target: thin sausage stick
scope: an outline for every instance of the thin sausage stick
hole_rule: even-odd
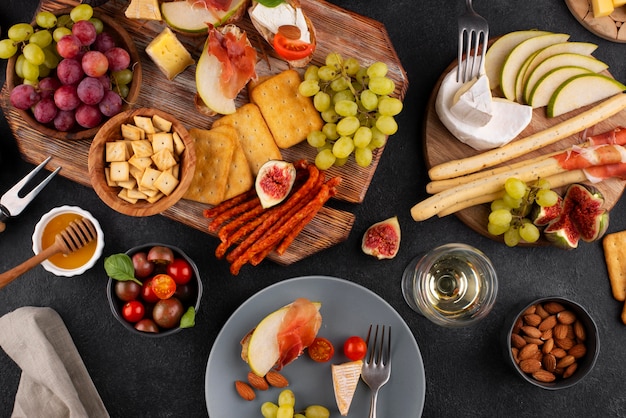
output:
[[[208,228],[209,231],[214,232],[218,230],[226,221],[248,211],[253,209],[258,206],[261,206],[259,198],[255,196],[255,198],[243,202],[224,211],[213,219],[209,225]]]
[[[429,171],[429,177],[433,180],[439,180],[456,177],[472,173],[496,165],[538,149],[584,130],[626,109],[626,94],[620,93],[608,99],[588,110],[572,118],[522,139],[512,142],[501,147],[466,158],[449,161],[432,167]]]
[[[256,218],[260,216],[260,214],[264,212],[264,208],[260,205],[258,205],[250,210],[243,213],[239,216],[230,222],[219,229],[218,236],[222,242],[226,242],[231,234],[240,228],[244,224],[251,220]]]
[[[255,189],[248,190],[249,191],[233,197],[211,208],[203,210],[203,214],[205,218],[213,218],[217,216],[223,212],[243,202],[256,196]]]

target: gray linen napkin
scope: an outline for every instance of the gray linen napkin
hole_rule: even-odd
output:
[[[65,325],[56,311],[46,307],[22,307],[0,317],[0,345],[22,370],[22,374],[17,391],[12,418],[47,417],[88,417],[93,418],[110,417],[92,381]]]

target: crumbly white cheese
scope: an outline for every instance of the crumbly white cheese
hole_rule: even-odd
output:
[[[477,150],[485,150],[499,147],[513,140],[530,123],[532,116],[532,107],[499,98],[492,98],[492,118],[483,126],[475,126],[455,116],[451,110],[454,96],[463,83],[456,81],[456,67],[451,72],[447,74],[441,84],[436,100],[435,106],[437,114],[444,125],[457,139]]]
[[[286,3],[282,3],[275,7],[271,8],[264,6],[258,2],[250,11],[253,17],[266,28],[276,35],[280,26],[287,25],[294,25],[300,28],[301,34],[300,40],[309,43],[311,42],[310,34],[301,8],[294,8],[290,5]]]
[[[480,127],[486,125],[491,119],[493,115],[492,104],[492,97],[488,79],[486,75],[482,75],[471,80],[459,88],[453,97],[452,105],[450,109],[453,115],[471,125]]]

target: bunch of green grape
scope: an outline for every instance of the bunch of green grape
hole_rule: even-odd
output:
[[[506,245],[510,247],[517,246],[520,242],[533,243],[540,238],[540,230],[528,217],[534,204],[544,207],[550,207],[558,203],[559,195],[551,189],[548,180],[540,179],[534,185],[530,186],[518,178],[511,177],[506,180],[504,186],[505,193],[502,198],[495,200],[491,203],[491,210],[488,220],[488,232],[493,235],[502,235]]]
[[[330,418],[330,411],[325,407],[318,405],[312,405],[307,407],[304,411],[296,413],[295,410],[295,397],[294,392],[288,389],[283,389],[279,395],[277,402],[277,404],[269,401],[262,404],[261,409],[261,413],[264,418]]]
[[[306,141],[318,151],[315,161],[317,167],[324,170],[334,166],[342,166],[353,153],[357,164],[365,168],[372,163],[372,151],[385,145],[388,136],[396,133],[398,126],[394,118],[404,108],[401,100],[390,96],[395,89],[395,82],[387,76],[388,68],[384,62],[375,62],[365,68],[354,58],[343,58],[339,53],[329,53],[323,66],[311,65],[306,69],[303,82],[298,86],[300,94],[307,97],[313,97],[313,103],[325,123],[320,131],[312,131]]]
[[[7,32],[8,39],[0,40],[0,59],[9,59],[17,54],[16,69],[19,77],[23,79],[25,84],[36,85],[39,79],[48,76],[50,72],[56,68],[60,58],[56,50],[56,42],[66,35],[72,35],[71,24],[79,20],[91,20],[97,28],[102,29],[103,23],[98,19],[92,17],[93,13],[92,7],[87,4],[81,4],[74,7],[70,14],[58,17],[48,11],[39,11],[35,18],[36,27],[26,23],[18,23],[11,26]]]

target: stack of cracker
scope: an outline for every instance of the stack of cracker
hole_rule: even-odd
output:
[[[617,300],[624,303],[621,315],[622,322],[626,325],[626,231],[619,232],[608,234],[603,238],[603,246],[607,268],[611,286],[613,297]]]
[[[195,144],[197,159],[196,168],[192,182],[183,198],[214,205],[251,189],[261,166],[269,160],[282,160],[280,149],[288,148],[305,140],[309,133],[315,130],[321,130],[323,122],[311,99],[299,94],[298,87],[301,81],[300,76],[295,70],[287,70],[264,80],[253,87],[250,92],[251,102],[238,108],[235,113],[226,115],[215,121],[210,129],[191,129],[189,133]]]

